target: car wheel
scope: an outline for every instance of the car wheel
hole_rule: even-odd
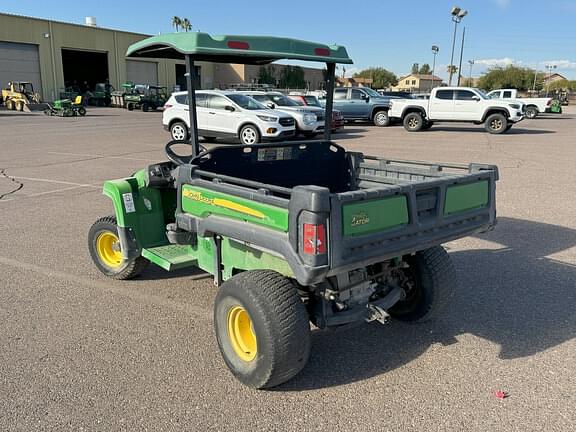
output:
[[[188,129],[185,123],[181,122],[176,122],[170,126],[170,131],[172,139],[176,141],[183,141],[187,139],[188,139],[189,134],[188,133]]]
[[[418,252],[407,259],[408,267],[398,270],[397,283],[405,292],[405,298],[394,305],[388,311],[392,317],[404,321],[423,322],[437,317],[452,298],[456,287],[456,273],[450,257],[442,246],[437,246]]]
[[[256,126],[252,125],[246,125],[240,130],[239,136],[241,143],[245,145],[249,145],[256,144],[260,142],[260,134]]]
[[[526,118],[531,119],[533,119],[537,117],[539,112],[536,106],[530,106],[526,108],[525,113]]]
[[[380,127],[384,127],[389,126],[390,122],[389,115],[388,117],[388,112],[384,110],[383,110],[376,112],[373,118],[373,124],[376,126]]]
[[[507,119],[504,115],[499,113],[496,113],[489,116],[488,117],[485,122],[485,130],[492,134],[501,134],[505,132],[508,124]]]
[[[309,358],[311,341],[309,321],[305,306],[300,299],[295,285],[291,280],[274,271],[266,270],[257,270],[240,273],[223,283],[216,297],[214,305],[214,322],[217,341],[225,363],[238,380],[250,387],[259,389],[273,387],[288,381],[303,369]]]
[[[126,106],[129,111],[135,110],[134,109],[134,104],[130,103],[128,103],[127,106]]]
[[[410,132],[417,132],[423,129],[424,124],[424,120],[422,114],[418,112],[412,112],[405,116],[403,123],[406,130]]]

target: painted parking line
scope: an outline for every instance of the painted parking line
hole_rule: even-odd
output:
[[[87,157],[93,157],[105,159],[110,159],[131,160],[140,161],[153,162],[157,159],[139,158],[130,157],[122,156],[110,156],[95,154],[77,153],[63,152],[59,152],[49,151],[44,153],[50,154],[67,155]],[[157,150],[152,150],[155,151]]]
[[[80,187],[99,188],[102,186],[98,185],[88,184],[71,182],[58,180],[48,179],[42,178],[26,177],[15,175],[11,176],[15,178],[21,180],[34,181],[50,183],[57,184],[61,184],[75,186]]]

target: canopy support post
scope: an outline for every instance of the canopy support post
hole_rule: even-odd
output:
[[[335,63],[327,63],[326,84],[326,90],[327,94],[326,96],[325,117],[324,140],[330,141],[331,137],[332,125],[333,100],[335,83]]]
[[[198,136],[198,130],[196,108],[195,86],[196,80],[196,76],[194,62],[191,55],[187,54],[185,57],[186,69],[186,78],[188,97],[188,103],[190,131],[190,142],[192,149],[192,158],[196,157],[199,153]]]

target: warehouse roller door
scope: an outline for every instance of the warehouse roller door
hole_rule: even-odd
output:
[[[41,83],[40,64],[39,60],[38,45],[30,44],[7,42],[0,42],[0,86],[5,89],[9,81],[31,81],[36,92],[42,95]]]
[[[127,60],[126,62],[127,80],[137,84],[158,85],[158,65],[156,62],[142,61]]]

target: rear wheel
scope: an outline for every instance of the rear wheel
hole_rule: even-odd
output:
[[[382,111],[377,111],[374,115],[373,119],[373,123],[375,126],[382,127],[389,126],[390,122],[389,115],[388,117],[388,112],[384,110],[380,110]]]
[[[7,110],[14,110],[14,102],[11,100],[9,99],[5,102]]]
[[[485,122],[485,130],[492,134],[501,134],[507,131],[507,127],[508,123],[507,119],[505,115],[498,113],[489,115]]]
[[[256,270],[238,274],[224,283],[220,289],[216,298],[214,308],[214,319],[217,341],[224,360],[229,369],[243,384],[257,389],[273,387],[289,380],[302,370],[308,360],[310,352],[310,329],[306,310],[297,293],[296,287],[291,280],[273,271],[267,270]]]
[[[16,101],[15,106],[15,108],[16,110],[21,112],[24,111],[24,102],[22,101]]]
[[[453,296],[456,285],[456,274],[450,257],[442,246],[436,246],[416,253],[407,259],[408,267],[398,270],[398,283],[404,290],[406,295],[405,299],[397,303],[388,311],[392,317],[405,321],[423,322],[437,317]]]
[[[85,116],[87,112],[85,108],[82,106],[80,107],[79,107],[77,111],[80,116]]]
[[[143,103],[141,107],[141,111],[143,112],[147,112],[149,109],[149,105],[147,103]]]
[[[405,116],[403,123],[405,129],[410,132],[417,132],[423,129],[424,124],[424,120],[422,114],[418,112],[411,112]]]
[[[187,139],[189,135],[188,133],[188,129],[185,123],[181,122],[176,122],[170,126],[170,131],[172,139],[178,141],[183,141]]]
[[[539,112],[536,106],[530,106],[526,108],[525,113],[526,118],[531,119],[533,119],[537,117]]]
[[[256,144],[260,142],[260,134],[256,126],[252,125],[246,125],[240,130],[239,136],[241,143],[245,145],[249,145]]]
[[[132,103],[128,103],[127,105],[127,109],[130,111],[134,110],[134,104]]]
[[[115,216],[108,216],[99,219],[93,224],[89,231],[88,238],[89,251],[94,262],[97,268],[107,276],[117,279],[130,279],[135,277],[141,273],[150,262],[141,256],[133,259],[123,259],[116,220]]]

